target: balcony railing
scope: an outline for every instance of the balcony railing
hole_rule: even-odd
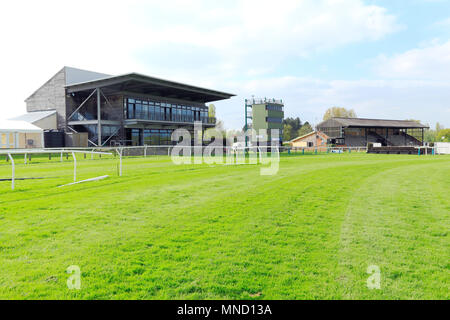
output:
[[[281,100],[275,99],[271,99],[263,98],[265,99],[259,98],[251,98],[253,99],[248,99],[247,102],[248,105],[261,104],[266,104],[270,103],[275,104],[284,105],[283,101]]]
[[[149,117],[151,118],[144,117],[140,117],[140,114],[136,114],[136,117],[131,118],[126,120],[148,121],[149,122],[155,121],[156,122],[164,122],[183,123],[187,123],[202,122],[203,124],[207,124],[214,125],[217,123],[217,119],[212,117],[203,117],[200,119],[195,119],[191,117],[185,118],[171,117],[173,118],[167,117]]]

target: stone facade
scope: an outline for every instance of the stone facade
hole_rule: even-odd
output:
[[[66,81],[65,76],[65,70],[64,68],[55,75],[35,92],[26,100],[27,112],[52,110],[56,110],[57,114],[57,129],[65,129],[66,125],[65,121],[66,117],[65,90]]]

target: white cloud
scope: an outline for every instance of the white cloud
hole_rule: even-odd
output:
[[[281,1],[261,0],[228,1],[220,4],[213,8],[204,7],[205,1],[191,1],[188,8],[181,6],[178,10],[170,6],[171,13],[164,9],[163,13],[188,16],[196,23],[187,24],[177,23],[176,18],[172,20],[172,24],[163,23],[157,27],[151,24],[146,32],[153,41],[143,44],[149,56],[159,59],[164,56],[165,50],[158,49],[175,47],[181,57],[186,50],[195,50],[199,60],[189,60],[196,63],[203,58],[213,56],[217,63],[204,69],[210,73],[220,73],[224,76],[241,76],[274,71],[284,59],[307,56],[317,52],[357,42],[377,40],[399,29],[394,16],[388,14],[385,8],[365,4],[359,0],[285,0]]]
[[[450,80],[450,41],[443,43],[437,43],[434,41],[429,46],[413,49],[390,57],[386,56],[381,56],[377,58],[375,62],[376,64],[375,70],[379,76],[390,78],[406,79],[439,80]]]
[[[443,20],[442,20],[435,23],[434,26],[438,27],[442,27],[446,28],[450,26],[450,18],[448,18]]]
[[[218,84],[217,89],[222,89],[221,84],[244,77],[266,74],[272,71],[286,58],[302,56],[356,42],[377,40],[397,29],[396,19],[382,7],[366,4],[360,0],[281,0],[276,2],[267,0],[217,1],[196,0],[150,1],[94,1],[80,0],[75,2],[42,0],[38,1],[19,1],[1,2],[0,34],[3,48],[0,52],[1,87],[0,118],[5,118],[25,112],[23,100],[64,65],[78,67],[106,73],[118,74],[133,71],[201,85]]]

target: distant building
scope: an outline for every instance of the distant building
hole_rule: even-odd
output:
[[[267,136],[269,145],[273,138],[274,139],[271,135],[271,130],[278,130],[279,137],[277,141],[280,145],[282,142],[283,131],[284,109],[284,105],[281,100],[269,99],[251,99],[246,101],[246,121],[251,118],[251,125],[246,124],[256,131],[258,135],[261,129],[267,130]],[[251,108],[251,111],[247,110]]]
[[[327,142],[329,138],[326,134],[317,131],[313,131],[313,132],[307,134],[296,138],[290,141],[289,140],[289,145],[293,148],[306,148],[321,147],[325,147],[327,146]]]
[[[44,137],[42,129],[34,125],[24,121],[0,120],[0,149],[20,149],[39,148],[43,148],[44,144]]]
[[[369,143],[379,143],[383,146],[422,146],[424,139],[424,133],[429,127],[414,121],[402,120],[363,119],[361,118],[333,118],[316,125],[317,130],[326,134],[329,138],[327,143],[339,146],[356,147],[365,147]]]
[[[35,124],[44,129],[55,129],[55,124],[52,117],[56,118],[56,128],[67,133],[87,133],[90,146],[129,145],[135,146],[150,145],[172,145],[171,134],[175,129],[183,128],[193,133],[194,127],[194,122],[202,122],[204,129],[215,127],[216,119],[209,117],[206,103],[230,98],[234,95],[226,93],[133,73],[117,76],[110,75],[67,67],[64,67],[30,96],[26,101],[28,114],[19,118]],[[49,120],[44,116],[48,113]]]

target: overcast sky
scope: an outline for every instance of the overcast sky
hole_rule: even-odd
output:
[[[93,1],[19,1],[1,2],[0,33],[1,37],[0,66],[0,118],[8,118],[25,112],[25,99],[35,90],[65,65],[111,74],[135,72],[234,93],[239,95],[229,101],[216,103],[218,114],[228,128],[243,128],[244,99],[251,96],[284,99],[286,116],[300,117],[302,121],[319,122],[327,108],[337,106],[355,109],[358,116],[371,118],[418,119],[433,126],[438,121],[450,128],[450,0],[389,0],[385,1],[341,0],[221,0]]]

